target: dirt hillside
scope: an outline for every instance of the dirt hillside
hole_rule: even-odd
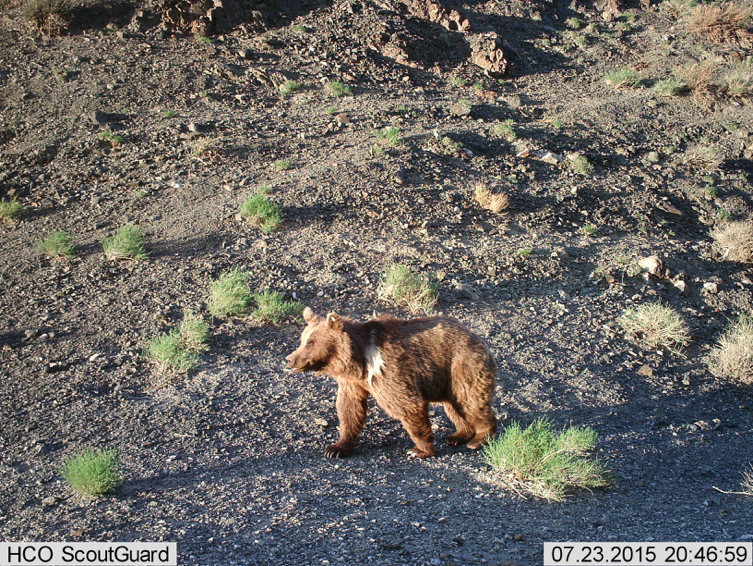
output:
[[[753,498],[717,491],[740,491],[741,474],[753,458],[753,398],[750,386],[709,373],[706,358],[731,320],[753,309],[752,264],[731,260],[709,234],[722,224],[750,220],[753,202],[753,69],[750,29],[715,37],[692,29],[690,4],[674,0],[655,4],[477,0],[416,1],[383,0],[183,2],[84,5],[40,30],[16,3],[0,2],[0,199],[22,203],[21,218],[0,225],[0,540],[176,541],[185,565],[540,565],[544,541],[751,541]],[[211,317],[206,307],[210,283],[232,268],[249,271],[251,291],[272,289],[317,310],[364,320],[380,313],[408,317],[408,311],[378,300],[379,277],[393,263],[405,263],[440,286],[434,311],[460,319],[489,343],[500,369],[495,408],[502,426],[547,417],[557,425],[591,426],[598,434],[597,452],[617,477],[610,490],[572,493],[562,504],[524,498],[500,484],[479,453],[443,443],[453,428],[440,407],[433,414],[438,455],[422,462],[405,456],[411,442],[400,425],[372,404],[362,441],[350,460],[325,460],[323,448],[337,438],[334,381],[285,371],[284,357],[296,348],[302,324],[290,318],[271,325],[249,317]],[[197,366],[185,373],[163,373],[143,355],[150,339],[177,326],[188,309],[210,322],[211,338]],[[76,494],[59,473],[63,459],[86,448],[118,448],[125,482],[110,496],[91,500]],[[648,347],[626,333],[618,320],[626,310],[657,302],[676,310],[690,329],[690,341],[681,348]],[[266,234],[239,216],[239,203],[264,186],[282,211],[282,226]],[[100,242],[127,224],[144,230],[147,260],[107,260]],[[59,230],[69,231],[78,246],[74,260],[49,259],[36,251],[40,241]],[[474,197],[479,185],[509,201],[501,215],[488,211]],[[621,86],[604,76],[625,69],[628,82]],[[387,127],[400,128],[395,144],[379,137]],[[732,72],[742,72],[741,91],[729,83]],[[666,80],[682,77],[676,92]]]

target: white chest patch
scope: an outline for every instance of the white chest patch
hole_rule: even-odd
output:
[[[372,336],[372,340],[366,348],[365,352],[367,373],[367,382],[370,388],[373,387],[372,382],[374,377],[380,377],[382,374],[384,366],[384,362],[379,349],[374,342]]]

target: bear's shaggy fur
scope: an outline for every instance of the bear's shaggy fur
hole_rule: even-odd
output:
[[[339,386],[336,403],[340,424],[339,441],[325,449],[326,457],[345,457],[350,455],[365,424],[368,395],[373,395],[381,408],[391,416],[400,420],[415,444],[408,454],[422,458],[434,455],[433,438],[428,411],[428,403],[443,403],[447,414],[458,430],[446,439],[452,445],[465,444],[474,450],[496,433],[496,419],[491,407],[497,370],[489,349],[480,339],[454,319],[435,317],[406,320],[383,317],[362,324],[332,313],[322,318],[307,307],[303,314],[307,325],[302,334],[300,347],[286,358],[291,370],[298,372],[313,371],[319,374],[325,373],[335,378]]]

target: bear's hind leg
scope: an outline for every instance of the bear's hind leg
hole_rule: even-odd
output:
[[[445,402],[444,407],[447,415],[456,427],[456,431],[445,439],[451,445],[458,445],[465,444],[475,437],[475,429],[462,415],[457,405],[453,402]]]
[[[329,446],[325,449],[325,457],[334,458],[346,457],[351,455],[358,438],[364,427],[366,419],[368,393],[362,389],[348,384],[340,384],[337,395],[336,407],[338,413],[340,437],[337,443]]]

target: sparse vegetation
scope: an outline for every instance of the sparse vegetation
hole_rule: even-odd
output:
[[[710,59],[697,62],[691,62],[676,68],[673,74],[690,89],[697,94],[703,94],[709,92],[714,84],[718,71],[719,66],[717,61]]]
[[[598,231],[598,227],[594,224],[590,223],[585,225],[582,228],[583,233],[587,236],[591,236],[595,235]]]
[[[22,5],[22,12],[27,21],[36,29],[48,36],[56,36],[61,34],[67,27],[73,12],[77,5],[77,0],[26,0]]]
[[[431,280],[417,273],[405,264],[392,264],[386,268],[382,275],[378,291],[378,296],[380,300],[400,306],[404,306],[413,314],[420,312],[428,313],[432,310],[438,299],[438,286]]]
[[[5,199],[0,200],[0,220],[4,223],[9,224],[14,222],[21,218],[25,210],[25,208],[21,202],[18,199],[14,198],[9,200]]]
[[[176,116],[177,112],[175,110],[171,109],[165,109],[163,113],[163,117],[166,118],[171,118]]]
[[[383,145],[389,147],[393,147],[397,146],[400,142],[400,128],[396,126],[388,126],[376,132],[376,136]]]
[[[732,97],[741,97],[749,95],[753,90],[753,59],[750,58],[743,62],[733,65],[721,78],[721,82],[720,87],[723,92]]]
[[[637,72],[633,69],[629,68],[622,68],[622,69],[605,74],[604,79],[603,79],[606,84],[614,88],[635,88],[641,86],[641,82],[638,78]]]
[[[611,484],[611,474],[600,460],[587,457],[593,451],[597,440],[597,433],[592,428],[568,426],[560,432],[555,431],[551,422],[545,419],[538,419],[525,429],[517,422],[513,421],[499,437],[490,440],[482,449],[485,462],[492,467],[502,483],[521,495],[525,494],[559,502],[570,490],[604,488]]]
[[[62,475],[75,491],[87,497],[99,497],[112,491],[122,483],[119,458],[118,452],[114,449],[106,450],[87,450],[76,455],[71,456],[64,460],[61,470]]]
[[[494,135],[503,139],[509,142],[513,142],[517,139],[517,135],[514,128],[515,123],[513,119],[507,119],[502,122],[500,122],[494,125],[493,130]]]
[[[569,170],[576,174],[587,177],[591,177],[594,173],[595,169],[587,157],[583,155],[569,155],[566,163]]]
[[[192,156],[200,159],[211,155],[215,150],[217,143],[216,141],[208,138],[200,138],[193,141],[190,146]]]
[[[122,144],[123,140],[122,136],[118,134],[115,134],[108,130],[104,130],[99,133],[98,137],[99,139],[110,143],[112,147],[116,147]]]
[[[718,148],[708,145],[702,143],[698,143],[688,148],[682,157],[683,164],[691,169],[706,172],[714,172],[720,167],[723,161],[722,155]]]
[[[257,320],[261,322],[270,322],[276,325],[283,317],[290,316],[300,316],[303,311],[304,305],[298,301],[292,300],[285,300],[285,296],[279,292],[267,289],[259,293],[253,294],[252,297],[257,306],[251,314]]]
[[[300,83],[294,80],[287,80],[280,86],[279,91],[283,96],[288,95],[297,90],[301,87]]]
[[[325,84],[325,89],[333,96],[338,98],[351,95],[351,88],[347,85],[339,81],[332,81]]]
[[[532,255],[534,251],[534,248],[530,247],[523,247],[525,248],[520,248],[515,251],[514,254],[515,257],[519,257],[526,258]]]
[[[270,200],[267,194],[268,190],[263,187],[257,190],[257,194],[249,197],[241,203],[239,210],[239,214],[252,225],[267,233],[272,232],[280,227],[282,223],[282,209],[280,205]]]
[[[276,170],[281,171],[289,170],[291,166],[291,162],[290,159],[285,158],[283,159],[277,160],[273,165]]]
[[[753,312],[745,312],[737,320],[730,325],[711,352],[707,360],[708,365],[712,373],[716,376],[747,385],[753,384]]]
[[[73,237],[69,232],[62,230],[58,230],[51,235],[40,242],[37,248],[38,253],[51,258],[57,258],[72,259],[75,255],[75,245]]]
[[[653,85],[652,89],[658,96],[665,97],[677,96],[687,89],[687,86],[680,80],[676,78],[669,78],[667,79],[659,80]]]
[[[145,250],[142,231],[139,227],[131,225],[122,226],[113,236],[102,240],[102,245],[106,258],[110,260],[141,260],[145,259],[149,256]]]
[[[496,214],[500,214],[508,209],[510,202],[509,196],[505,193],[493,193],[485,183],[478,183],[475,187],[474,194],[474,198],[480,206]]]
[[[734,261],[744,263],[753,263],[753,221],[747,219],[746,221],[728,222],[723,223],[712,230],[711,235],[714,241],[714,246],[719,252],[725,260]]]
[[[690,339],[690,335],[687,325],[681,316],[670,307],[655,303],[651,303],[628,309],[624,312],[619,321],[629,338],[634,339],[651,349],[665,348],[671,351],[675,351],[687,345]]]
[[[207,303],[207,309],[214,317],[235,317],[247,315],[253,298],[248,286],[250,273],[235,268],[233,271],[223,273],[218,279],[211,284],[209,297]]]
[[[572,17],[567,19],[565,23],[569,28],[577,30],[582,29],[584,26],[584,22],[580,19],[576,17]]]
[[[164,372],[172,371],[183,372],[187,371],[195,366],[199,359],[200,353],[206,349],[206,342],[209,331],[209,325],[199,317],[190,312],[187,312],[178,328],[166,333],[161,334],[150,341],[145,351],[146,358],[158,366],[159,371]]]
[[[453,76],[448,79],[448,84],[449,86],[458,88],[459,87],[463,87],[467,84],[467,80],[461,77],[455,76]]]
[[[687,20],[688,29],[701,36],[717,43],[725,43],[730,42],[739,43],[750,39],[749,25],[753,16],[753,8],[729,1],[723,1],[710,4],[700,4],[694,7]]]

